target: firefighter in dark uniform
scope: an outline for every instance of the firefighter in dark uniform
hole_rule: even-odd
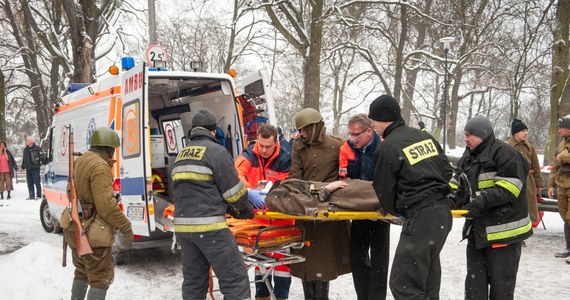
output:
[[[377,300],[386,299],[389,258],[389,249],[390,227],[389,223],[377,220],[352,220],[351,225],[351,264],[354,286],[359,300]],[[373,127],[370,119],[364,114],[357,114],[349,119],[348,126],[350,140],[345,142],[340,148],[339,169],[339,177],[372,181],[374,176],[375,160],[376,149],[381,142],[380,137]]]
[[[467,176],[473,192],[465,199],[459,199],[461,204],[467,202],[463,208],[468,210],[463,232],[464,238],[468,238],[467,253],[467,274],[465,284],[465,299],[499,299],[504,300],[513,299],[517,273],[521,252],[521,242],[532,235],[531,221],[528,214],[526,195],[526,179],[529,168],[527,161],[519,152],[502,141],[495,139],[491,122],[485,116],[476,116],[467,122],[464,129],[464,138],[467,148],[457,165]]]
[[[452,175],[452,168],[439,143],[429,134],[406,125],[400,114],[400,107],[394,98],[388,95],[382,95],[370,104],[369,115],[376,130],[384,139],[378,148],[373,186],[383,208],[389,213],[404,219],[400,240],[396,250],[390,277],[390,288],[395,299],[439,299],[441,271],[439,255],[452,225],[452,216],[448,205],[447,198],[450,192],[449,181]]]
[[[249,299],[251,296],[248,275],[241,254],[225,220],[226,210],[236,218],[252,219],[253,215],[252,207],[248,200],[246,187],[240,180],[228,151],[215,141],[216,119],[211,110],[203,108],[192,117],[192,129],[189,135],[189,144],[179,152],[171,174],[175,207],[174,227],[177,238],[181,245],[183,261],[183,274],[182,295],[183,299],[206,299],[209,269],[211,265],[218,279],[221,291],[226,299]]]

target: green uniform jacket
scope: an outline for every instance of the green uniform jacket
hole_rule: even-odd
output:
[[[524,141],[517,143],[514,137],[510,137],[507,143],[513,147],[528,161],[529,167],[529,172],[526,179],[527,186],[526,190],[527,198],[529,206],[529,213],[532,221],[536,221],[538,213],[537,210],[536,198],[537,188],[540,188],[544,186],[544,182],[541,173],[540,165],[536,151],[534,145],[528,141]]]
[[[291,265],[291,275],[307,281],[327,281],[334,280],[339,276],[350,272],[350,254],[349,221],[322,222],[316,221],[296,221],[296,224],[301,225],[305,228],[306,240],[310,241],[311,245],[293,252],[306,257],[306,262]],[[344,141],[340,138],[327,135],[324,126],[317,141],[311,145],[305,144],[300,138],[293,143],[292,162],[289,177],[299,179],[324,182],[331,182],[337,180],[338,172],[340,148]]]
[[[566,137],[558,146],[557,155],[566,149],[569,153],[563,154],[561,156],[561,160],[554,165],[551,170],[551,173],[548,180],[548,188],[554,188],[558,186],[562,188],[570,188],[570,170],[567,170],[567,167],[562,168],[563,165],[570,165],[570,137]]]
[[[114,234],[116,229],[125,234],[132,234],[131,223],[122,212],[114,195],[112,186],[113,178],[111,171],[114,160],[109,159],[107,155],[93,148],[77,159],[75,163],[75,179],[77,195],[82,205],[89,204],[94,204],[96,212],[95,219],[89,225],[87,232],[92,247],[112,247],[114,240]],[[76,248],[74,235],[75,227],[72,223],[66,231],[66,238],[67,242],[72,248]],[[88,222],[83,222],[84,226]]]

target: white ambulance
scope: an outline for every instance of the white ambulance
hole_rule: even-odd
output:
[[[224,144],[233,157],[237,157],[255,136],[256,128],[262,123],[276,120],[266,72],[259,71],[243,80],[244,94],[236,95],[237,90],[232,77],[226,74],[216,74],[197,72],[179,72],[150,68],[144,64],[135,65],[133,58],[124,58],[122,62],[122,72],[115,68],[115,75],[72,92],[58,100],[49,136],[48,163],[45,174],[44,194],[40,209],[41,224],[47,232],[61,231],[57,221],[68,202],[66,191],[68,176],[68,125],[72,125],[76,152],[84,152],[88,150],[91,135],[96,128],[106,126],[116,131],[121,139],[121,145],[115,153],[116,162],[112,170],[114,177],[113,187],[120,196],[119,204],[124,213],[131,222],[135,237],[132,248],[173,246],[172,221],[163,217],[163,212],[172,202],[169,178],[177,153],[184,147],[193,114],[202,108],[210,108],[218,118],[217,136],[220,143]]]

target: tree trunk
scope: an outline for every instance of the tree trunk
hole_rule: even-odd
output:
[[[570,56],[570,34],[569,30],[570,24],[570,0],[559,0],[557,7],[556,17],[558,22],[553,34],[554,38],[552,61],[551,92],[550,97],[551,110],[550,127],[548,141],[545,150],[545,164],[551,164],[556,150],[557,138],[557,120],[561,117],[570,112],[569,70]]]
[[[323,22],[322,17],[324,0],[317,0],[311,2],[312,9],[311,13],[310,32],[310,42],[308,50],[308,54],[304,68],[304,108],[313,108],[319,111],[320,97],[320,64],[321,50],[323,38]]]
[[[404,69],[403,60],[405,44],[407,39],[408,27],[407,5],[401,5],[400,8],[401,15],[400,16],[400,33],[397,46],[395,58],[395,65],[394,86],[393,97],[400,102],[401,106],[403,102],[401,100],[402,85],[403,69]],[[409,118],[405,121],[409,123]]]
[[[69,21],[71,42],[73,51],[73,57],[74,73],[72,78],[72,82],[79,82],[90,83],[95,82],[95,42],[98,31],[98,21],[100,17],[95,0],[79,0],[79,5],[76,5],[76,1],[72,0],[65,0],[63,5],[67,17]]]
[[[458,95],[462,77],[463,75],[463,71],[462,67],[458,65],[454,71],[454,83],[452,87],[451,94],[449,98],[450,104],[448,107],[448,114],[446,119],[449,125],[447,131],[447,138],[449,149],[455,149],[456,145],[456,130],[457,118],[459,107],[459,99]],[[449,88],[450,81],[448,77],[447,87]]]
[[[5,141],[6,139],[6,111],[5,113],[6,105],[5,78],[2,70],[0,68],[0,140]]]

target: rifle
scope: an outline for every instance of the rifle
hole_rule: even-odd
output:
[[[80,204],[78,200],[77,194],[75,186],[74,171],[74,157],[77,153],[74,153],[74,139],[73,130],[70,123],[69,128],[69,174],[68,178],[69,190],[70,213],[71,219],[74,224],[76,229],[75,234],[76,245],[78,256],[82,257],[86,255],[90,255],[93,254],[93,251],[86,236],[85,231],[81,223],[80,215]],[[83,214],[82,210],[81,214]]]

